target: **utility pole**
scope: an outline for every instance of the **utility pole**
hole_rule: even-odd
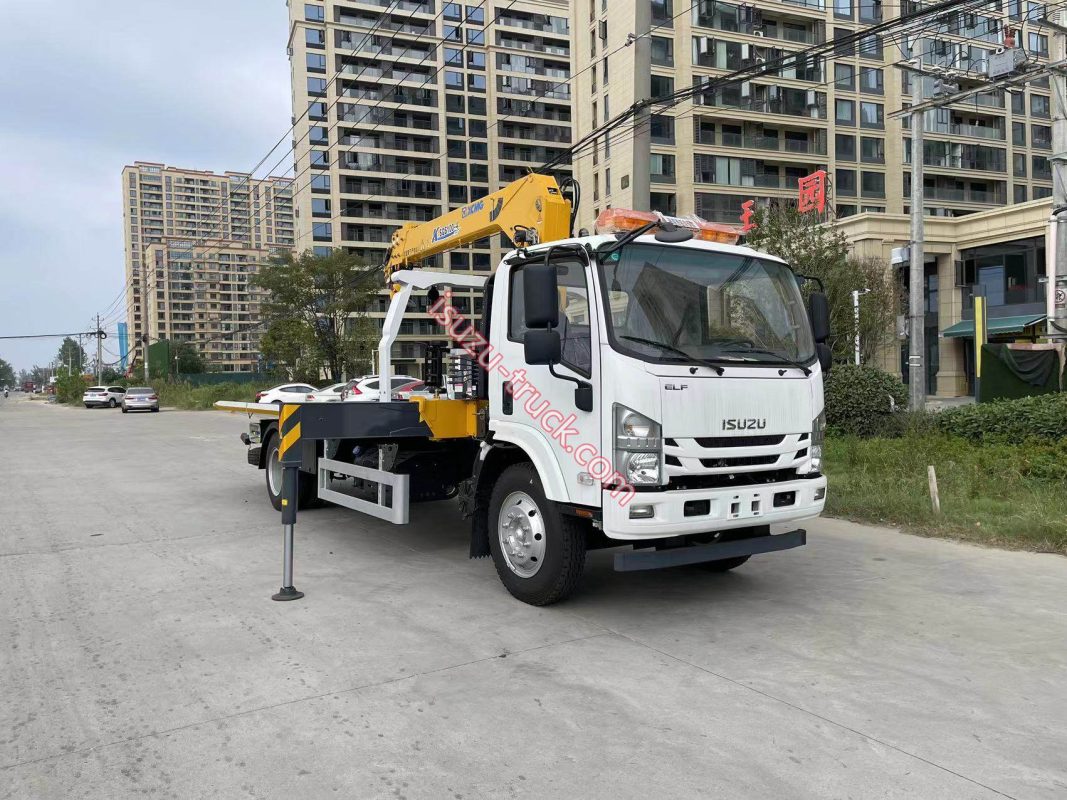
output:
[[[854,324],[854,362],[858,367],[861,363],[861,349],[860,326],[860,296],[869,293],[870,288],[861,290],[853,290],[852,293]]]
[[[97,384],[102,383],[102,346],[103,332],[100,326],[100,317],[98,313],[96,320],[96,338],[97,342],[96,355],[96,370]]]
[[[632,208],[644,211],[650,210],[651,111],[649,105],[643,105],[635,112],[631,144],[633,156],[630,179]],[[635,7],[634,74],[635,102],[651,101],[651,32],[652,22],[650,2],[636,2]]]
[[[149,372],[148,349],[149,339],[147,334],[142,335],[142,347],[143,365],[144,379],[146,386],[149,384]]]
[[[927,390],[925,362],[924,231],[924,127],[925,111],[911,112],[911,201],[910,211],[911,229],[909,283],[909,341],[908,348],[909,410],[922,412],[925,408]],[[912,46],[912,51],[917,62],[911,75],[912,85],[912,108],[923,103],[922,40],[918,38]]]
[[[1052,155],[1050,159],[1053,180],[1052,211],[1049,222],[1049,236],[1046,242],[1047,302],[1047,331],[1052,342],[1067,343],[1067,228],[1064,224],[1067,207],[1067,76],[1062,65],[1050,70],[1052,129]],[[1052,62],[1060,62],[1067,57],[1067,30],[1062,26],[1063,10],[1050,11],[1048,23],[1052,34]]]

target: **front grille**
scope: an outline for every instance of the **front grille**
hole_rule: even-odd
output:
[[[707,468],[719,468],[774,465],[778,461],[779,455],[771,455],[769,456],[749,456],[729,458],[704,458],[700,459],[701,464]]]
[[[775,470],[707,475],[671,476],[666,487],[635,487],[640,491],[660,491],[706,489],[747,486],[786,482],[799,479],[795,469],[787,468]],[[803,477],[808,478],[819,477],[814,473]]]
[[[700,438],[694,439],[700,447],[707,448],[752,447],[778,445],[785,439],[785,435],[755,435],[753,436],[723,437]]]

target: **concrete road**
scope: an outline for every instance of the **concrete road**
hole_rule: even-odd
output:
[[[0,404],[0,688],[0,798],[502,798],[1067,798],[1067,560],[1055,556],[1000,552],[827,520],[812,525],[807,548],[757,558],[732,575],[709,575],[694,569],[617,575],[606,552],[592,555],[582,590],[572,601],[544,610],[521,605],[504,592],[487,560],[467,560],[467,528],[449,503],[418,507],[413,525],[400,529],[333,508],[303,512],[298,521],[296,583],[308,596],[295,604],[269,601],[280,582],[280,525],[238,440],[245,418],[208,412],[123,415],[116,411],[55,407],[14,397]]]

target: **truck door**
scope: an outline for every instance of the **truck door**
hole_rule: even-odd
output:
[[[525,330],[522,266],[504,266],[498,271],[492,311],[494,355],[501,356],[497,367],[490,370],[490,427],[497,439],[521,446],[535,462],[548,499],[600,506],[600,481],[592,478],[589,463],[600,454],[597,446],[601,440],[599,332],[590,269],[583,259],[571,253],[552,259],[557,271],[560,303],[559,323],[562,363],[552,367],[526,364],[523,341]],[[593,386],[593,411],[582,411],[575,405],[576,380]]]

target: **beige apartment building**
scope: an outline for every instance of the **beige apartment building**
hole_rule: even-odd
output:
[[[142,360],[144,335],[153,340],[171,338],[194,342],[209,365],[224,371],[247,371],[255,364],[255,348],[234,331],[236,323],[256,323],[255,302],[247,288],[247,276],[253,265],[295,245],[292,179],[277,177],[250,179],[246,173],[188,170],[144,161],[123,168],[122,180],[127,290],[127,317],[131,360]],[[223,347],[231,338],[236,348]]]
[[[832,184],[831,208],[838,218],[865,212],[900,215],[909,211],[911,146],[907,125],[888,117],[910,99],[910,78],[892,65],[904,57],[896,37],[870,36],[771,75],[704,92],[650,118],[650,184],[634,179],[635,140],[629,124],[597,148],[578,154],[572,167],[586,197],[579,222],[587,227],[606,206],[646,208],[673,214],[695,213],[712,221],[737,222],[745,200],[763,204],[797,198],[798,178],[826,169]],[[704,0],[692,8],[683,0],[640,0],[636,2],[577,0],[572,6],[575,131],[587,132],[644,97],[660,97],[752,64],[769,62],[812,45],[830,41],[919,7],[919,3],[883,4],[878,0],[794,0],[735,3]],[[1050,102],[1047,81],[1032,84],[1011,95],[999,90],[928,114],[925,126],[925,213],[938,217],[955,217],[1050,196]],[[958,13],[943,22],[927,26],[915,51],[927,63],[982,71],[992,51],[1003,44],[1005,28],[1017,29],[1016,39],[1031,60],[1047,60],[1049,33],[1036,21],[1042,6],[1017,0],[993,0],[979,13]],[[647,64],[641,46],[624,46],[631,33],[652,30]],[[931,97],[933,78],[924,89]]]
[[[164,235],[161,242],[148,245],[144,252],[147,334],[151,342],[164,340],[193,343],[206,364],[221,372],[240,372],[257,371],[259,367],[259,304],[264,293],[250,283],[260,264],[272,255],[270,249],[254,247],[251,243],[208,239],[202,241]]]
[[[987,305],[988,342],[1043,342],[1046,330],[1046,284],[1045,240],[1053,202],[1048,198],[958,217],[940,217],[927,219],[924,234],[924,277],[923,286],[926,353],[924,359],[929,395],[952,397],[974,394],[975,329],[973,296],[976,286],[984,289]],[[893,251],[909,245],[910,221],[907,215],[866,213],[840,220],[835,226],[844,233],[858,256],[878,258],[899,272],[903,284],[907,264],[891,266]],[[907,378],[907,347],[901,316],[897,344],[886,349],[879,366]]]
[[[383,262],[393,230],[404,222],[429,220],[497,189],[557,155],[572,142],[571,55],[568,3],[562,0],[492,0],[458,3],[428,0],[289,0],[290,28],[289,45],[295,125],[296,250],[344,248],[374,264]],[[474,246],[435,257],[427,266],[466,272],[489,272],[509,245],[491,236]],[[394,357],[397,372],[419,373],[422,352],[417,343],[439,336],[439,327],[426,316],[405,319]],[[458,295],[454,303],[466,314],[480,314],[480,298]],[[382,319],[389,299],[384,295],[371,316]],[[569,176],[569,166],[556,173]]]

